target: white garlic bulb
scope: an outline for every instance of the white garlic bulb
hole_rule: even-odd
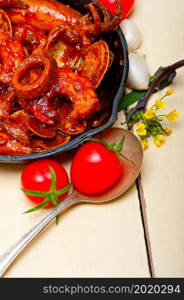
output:
[[[138,48],[139,48],[142,42],[142,36],[140,31],[136,24],[135,24],[131,21],[127,19],[124,19],[120,24],[120,26],[124,34],[125,38],[127,42],[129,52],[133,52]]]
[[[128,76],[127,85],[129,88],[140,90],[144,90],[148,89],[149,79],[150,81],[150,76],[147,65],[143,56],[144,55],[130,53],[129,56],[129,72]]]

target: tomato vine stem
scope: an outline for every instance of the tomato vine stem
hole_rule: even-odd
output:
[[[71,184],[66,185],[64,188],[60,189],[57,190],[56,183],[56,174],[54,170],[51,166],[49,166],[49,170],[51,175],[51,184],[49,192],[37,191],[22,189],[22,190],[26,195],[38,197],[42,197],[44,198],[42,202],[38,205],[24,212],[25,213],[30,213],[38,210],[42,208],[46,207],[49,202],[52,202],[54,206],[57,206],[60,202],[58,197],[63,194],[69,191],[72,186]],[[59,217],[58,215],[56,218],[56,223],[58,223]]]

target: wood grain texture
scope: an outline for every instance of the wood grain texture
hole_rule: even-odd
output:
[[[62,215],[60,225],[56,227],[54,223],[45,230],[19,258],[6,275],[6,277],[144,277],[150,277],[141,216],[140,205],[135,184],[126,194],[115,201],[106,205],[93,206],[85,204],[71,209]],[[158,150],[154,145],[150,145],[149,151],[145,152],[144,162],[141,177],[142,192],[141,197],[142,208],[146,219],[150,251],[152,255],[153,268],[156,277],[184,277],[184,237],[183,233],[184,223],[184,205],[183,188],[184,169],[183,164],[184,142],[184,126],[183,117],[184,105],[183,96],[184,70],[179,70],[178,75],[173,85],[175,92],[169,99],[169,104],[165,111],[177,108],[182,117],[172,127],[175,133],[168,138],[165,146]],[[160,66],[165,66],[183,58],[184,41],[183,20],[184,0],[137,0],[135,10],[131,18],[141,29],[144,41],[140,51],[145,54],[151,74]],[[31,207],[31,203],[26,200],[20,189],[20,176],[23,166],[16,166],[0,165],[0,184],[1,198],[0,221],[0,254],[4,251],[18,238],[39,220],[46,212],[45,210],[29,215],[24,215],[20,213]],[[60,161],[68,167],[73,153],[61,156]],[[123,121],[123,115],[121,112],[115,126],[120,126]],[[156,95],[151,99],[150,104],[160,96]]]
[[[158,149],[152,144],[149,150],[145,152],[144,162],[141,179],[144,200],[146,205],[145,210],[147,218],[148,226],[155,273],[155,277],[184,277],[184,204],[183,189],[184,167],[183,152],[184,154],[184,123],[183,119],[184,115],[184,88],[184,68],[177,71],[178,74],[172,87],[176,92],[168,98],[169,104],[164,110],[164,113],[176,108],[181,116],[173,125],[168,124],[174,131],[173,135],[167,138],[167,143],[163,148]],[[136,9],[131,19],[138,24],[143,34],[144,41],[140,51],[145,54],[149,67],[151,74],[160,66],[166,66],[184,58],[184,21],[183,17],[184,9],[184,0],[179,0],[175,1],[171,0],[138,0]],[[151,98],[150,105],[165,92],[163,91]]]
[[[18,259],[6,275],[8,277],[149,277],[149,273],[144,237],[139,208],[139,202],[135,184],[124,196],[111,203],[104,205],[82,205],[74,207],[63,214],[59,225],[51,224],[31,245]],[[28,215],[23,215],[20,213],[31,207],[31,203],[25,199],[19,188],[20,184],[20,174],[23,167],[17,166],[0,165],[0,172],[1,203],[0,218],[0,253],[4,252],[10,245],[38,221],[47,212],[44,210]],[[73,154],[65,154],[60,158],[60,162],[65,164],[68,169]]]

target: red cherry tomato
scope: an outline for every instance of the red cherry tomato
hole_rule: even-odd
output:
[[[115,153],[111,151],[103,145],[101,143],[97,142],[90,141],[85,144],[79,149],[74,158],[71,167],[71,180],[74,187],[80,192],[86,194],[95,194],[103,192],[113,186],[117,182],[120,177],[122,173],[122,166],[120,161]]]
[[[24,169],[22,173],[21,178],[22,188],[25,190],[37,191],[42,192],[49,192],[52,182],[52,178],[51,173],[49,167],[50,167],[54,170],[56,177],[56,190],[59,190],[63,188],[69,184],[69,179],[66,171],[63,166],[56,162],[57,161],[46,159],[42,159],[44,160],[39,160],[30,164],[27,165]],[[26,194],[27,197],[33,202],[37,204],[39,204],[43,202],[44,201],[44,197],[33,196]],[[67,193],[63,193],[65,194],[60,195],[57,197],[60,203],[65,197],[66,197]],[[48,208],[54,206],[54,202],[50,201],[44,207]]]
[[[135,0],[120,0],[122,4],[122,8],[123,12],[122,17],[124,19],[128,17],[131,13],[133,9],[135,4]],[[104,5],[105,6],[106,6],[113,15],[116,15],[116,11],[117,7],[116,2],[115,0],[100,0]]]

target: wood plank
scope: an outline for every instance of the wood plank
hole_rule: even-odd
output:
[[[183,99],[184,69],[180,69],[176,79],[172,87],[175,89],[175,93],[168,99],[169,103],[168,107],[163,111],[167,112],[176,108],[181,115],[181,117],[175,124],[168,126],[173,128],[174,132],[172,136],[168,137],[166,145],[162,148],[158,149],[152,144],[149,150],[145,152],[144,162],[141,179],[145,204],[146,204],[145,211],[147,218],[155,275],[158,277],[184,277],[184,237],[183,233],[184,223],[184,202],[183,191],[184,165],[183,161],[184,145],[184,124],[183,119],[184,103]],[[159,66],[166,66],[175,62],[183,58],[184,40],[184,34],[183,30],[184,24],[183,14],[184,10],[184,0],[179,0],[175,1],[171,0],[139,0],[137,3],[137,8],[132,18],[139,26],[143,34],[144,42],[141,51],[146,54],[149,67],[152,74]],[[150,105],[161,96],[157,95],[153,96]],[[162,91],[160,95],[165,94]]]
[[[115,201],[105,205],[80,205],[69,210],[63,214],[59,225],[51,224],[31,246],[27,249],[24,252],[6,275],[8,277],[119,277],[150,277],[149,272],[145,247],[144,236],[139,208],[139,202],[135,184],[126,194]],[[21,213],[31,207],[30,202],[25,200],[24,196],[20,190],[20,174],[23,166],[0,165],[0,172],[1,205],[0,216],[0,253],[2,253],[15,241],[38,221],[46,213],[44,210],[28,215],[22,215]],[[68,169],[71,155],[63,155],[61,161]],[[121,121],[123,117],[121,113],[119,120]]]

